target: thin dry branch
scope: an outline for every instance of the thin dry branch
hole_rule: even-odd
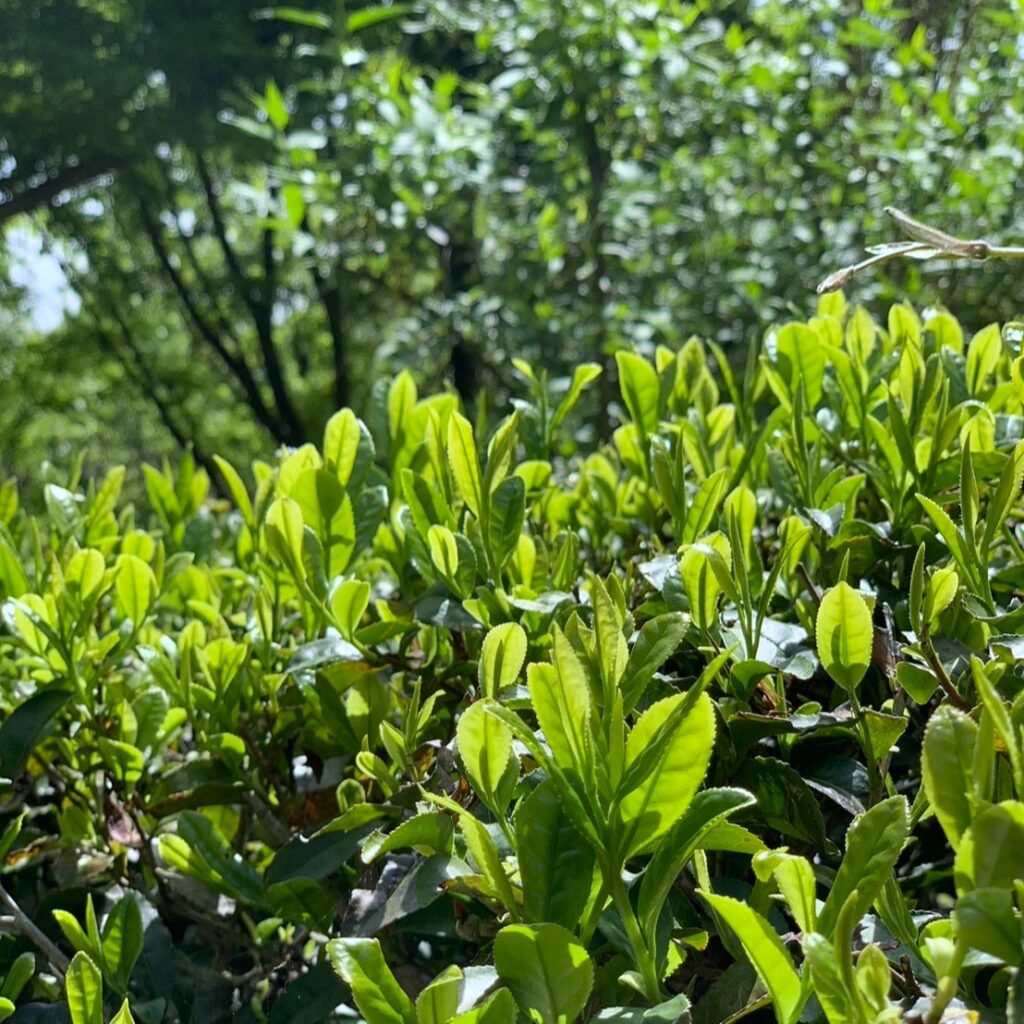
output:
[[[817,293],[822,294],[842,289],[858,273],[873,266],[904,257],[919,260],[952,260],[963,259],[982,261],[992,258],[1024,259],[1024,246],[1000,246],[983,239],[968,240],[953,236],[917,220],[894,207],[886,207],[885,212],[901,229],[910,240],[885,243],[868,248],[869,257],[857,263],[835,271],[817,286]]]

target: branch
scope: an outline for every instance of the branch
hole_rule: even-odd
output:
[[[100,344],[121,366],[125,373],[132,378],[155,408],[161,421],[178,445],[185,450],[191,450],[196,460],[207,472],[214,487],[218,487],[221,476],[212,459],[194,441],[195,431],[186,432],[177,422],[172,414],[169,402],[162,397],[159,383],[121,312],[119,304],[108,295],[104,296],[103,304],[117,324],[128,354],[127,359],[102,323],[94,302],[86,297],[97,295],[100,290],[94,283],[83,288],[80,275],[76,273],[72,265],[56,251],[51,251],[65,277],[79,295],[83,296],[83,306],[87,308],[95,327]]]
[[[228,238],[226,226],[216,189],[201,149],[192,150],[200,179],[203,186],[214,227],[214,231],[225,257],[225,261],[238,291],[251,310],[254,299],[251,282],[243,270],[235,252]]]
[[[966,259],[980,262],[990,258],[1024,259],[1024,246],[999,246],[983,239],[975,240],[962,239],[918,221],[894,207],[886,207],[885,211],[912,241],[885,243],[867,248],[872,255],[857,263],[834,272],[817,286],[817,293],[822,294],[841,289],[858,273],[873,266],[904,257],[920,260],[949,260]]]
[[[70,961],[58,947],[36,926],[4,888],[0,884],[0,904],[8,911],[13,928],[30,940],[47,958],[58,974],[63,975],[70,965]]]
[[[250,368],[243,355],[231,353],[225,346],[218,334],[202,316],[172,260],[159,230],[146,205],[145,199],[140,197],[139,206],[140,217],[145,231],[159,262],[172,284],[186,314],[185,318],[192,326],[196,335],[212,348],[235,377],[244,391],[247,403],[258,419],[278,441],[287,441],[289,432],[286,426],[277,420],[265,402]]]
[[[177,236],[181,243],[190,267],[199,286],[212,305],[217,322],[223,332],[234,340],[237,346],[241,344],[234,326],[223,312],[217,299],[217,290],[199,261],[192,238],[182,232],[179,219],[176,212],[177,206],[174,184],[166,164],[162,160],[158,160],[163,180],[163,190],[168,208],[178,228]]]
[[[284,371],[279,358],[273,335],[273,313],[276,271],[274,255],[274,232],[272,227],[265,226],[262,233],[262,251],[263,273],[260,299],[253,312],[257,335],[269,384],[279,413],[291,433],[291,441],[299,445],[305,438],[305,430],[291,400]]]
[[[196,441],[196,431],[183,429],[172,414],[170,401],[161,394],[161,386],[128,325],[115,305],[111,304],[110,309],[130,358],[126,359],[118,352],[116,344],[100,323],[94,311],[93,317],[99,332],[109,344],[114,357],[121,363],[127,373],[132,376],[146,397],[154,406],[162,423],[181,448],[192,453],[196,461],[207,473],[214,487],[218,486],[221,475],[212,459]]]
[[[323,307],[332,345],[333,395],[335,408],[340,409],[349,404],[349,387],[347,361],[347,335],[341,289],[337,280],[331,281],[319,270],[314,259],[310,266],[310,271],[317,294]]]
[[[228,270],[253,319],[270,386],[279,415],[289,435],[282,439],[297,443],[304,439],[305,431],[289,395],[285,378],[273,339],[273,297],[275,270],[273,255],[273,231],[268,227],[263,234],[263,274],[262,285],[256,285],[245,272],[228,236],[227,226],[214,181],[202,152],[196,148],[193,153],[210,212],[215,234],[223,253]]]
[[[32,212],[48,204],[66,191],[89,183],[124,166],[121,161],[109,160],[64,169],[38,186],[32,187],[27,186],[0,202],[0,226],[17,215]]]

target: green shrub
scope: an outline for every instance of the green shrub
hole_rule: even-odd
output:
[[[1024,463],[1024,361],[1016,328],[987,327],[968,341],[949,313],[894,306],[885,329],[832,294],[813,319],[774,330],[739,375],[713,344],[618,355],[621,414],[608,446],[577,448],[572,407],[599,371],[584,364],[571,380],[549,382],[520,363],[524,395],[485,440],[448,393],[421,398],[407,372],[392,382],[376,436],[347,409],[330,420],[321,445],[288,450],[244,475],[220,460],[222,497],[194,464],[143,469],[151,512],[119,506],[123,468],[98,481],[45,487],[45,508],[29,516],[11,485],[0,490],[0,813],[4,814],[0,1012],[40,1021],[44,1002],[66,1002],[73,1024],[137,1021],[340,1021],[352,1005],[367,1022],[719,1022],[764,1008],[778,1020],[862,1024],[918,1013],[931,1023],[955,1005],[1020,1017],[1024,875],[1024,727],[1021,491]]]

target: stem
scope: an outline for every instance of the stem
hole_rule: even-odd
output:
[[[951,702],[961,711],[970,712],[972,707],[959,693],[946,672],[929,639],[925,633],[921,638],[920,647],[937,678],[942,689]]]
[[[875,757],[870,732],[864,717],[863,711],[855,691],[850,690],[850,703],[855,715],[862,748],[864,752],[867,764],[869,779],[869,786],[868,807],[874,806],[881,797],[882,785],[878,762]]]
[[[0,885],[0,902],[9,913],[16,929],[40,949],[58,974],[63,976],[71,962],[52,941],[36,926],[4,888]]]
[[[660,985],[653,956],[647,947],[624,885],[620,876],[616,876],[612,881],[611,887],[613,900],[621,918],[634,953],[635,958],[642,976],[645,995],[652,1005],[657,1004],[661,997]]]
[[[580,931],[580,940],[583,947],[588,947],[596,930],[607,899],[607,890],[603,882],[583,922]]]
[[[907,698],[906,692],[901,688],[897,687],[893,702],[893,713],[898,716],[902,716],[906,706]],[[879,773],[882,785],[885,786],[892,758],[892,748],[883,755],[879,762]],[[892,783],[890,782],[888,786],[889,790],[892,791]]]
[[[990,246],[988,252],[989,257],[1005,258],[1010,259],[1024,259],[1024,246]]]

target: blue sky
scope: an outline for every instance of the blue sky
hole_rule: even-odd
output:
[[[29,316],[40,331],[50,332],[60,325],[66,312],[77,312],[81,302],[69,286],[57,259],[43,251],[39,236],[29,228],[18,226],[6,232],[5,242],[10,258],[10,274],[12,283],[26,289],[26,305]]]

